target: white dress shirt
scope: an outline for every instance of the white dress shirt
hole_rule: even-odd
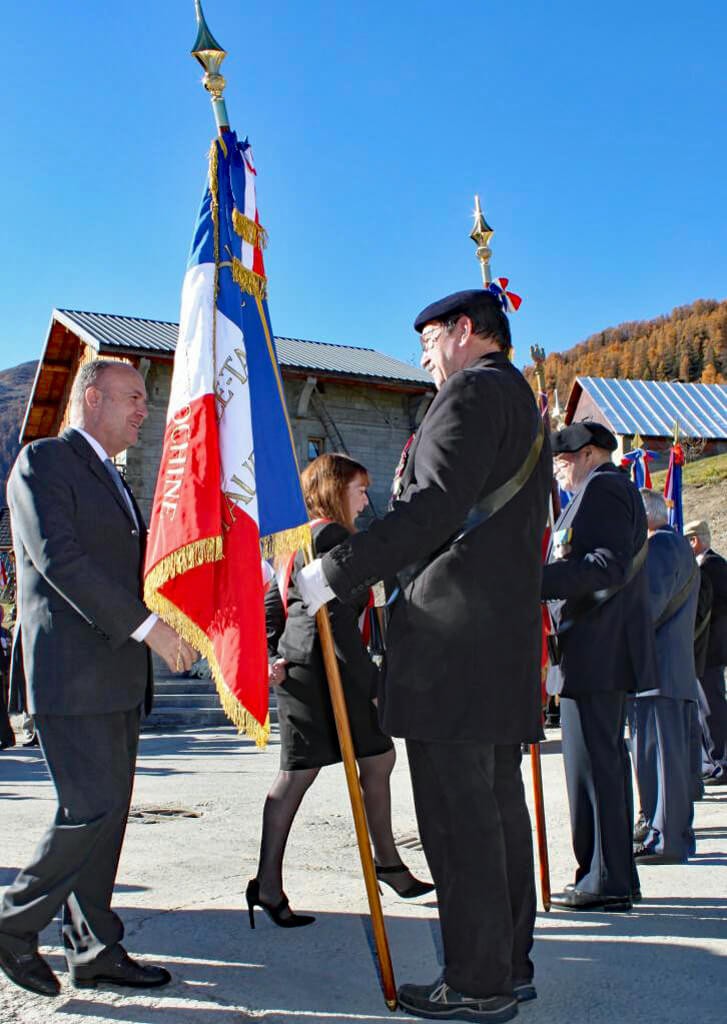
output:
[[[79,433],[91,447],[103,465],[110,457],[98,440],[85,430],[74,425],[72,429]],[[132,632],[130,638],[140,643],[143,642],[150,631],[158,620],[158,616],[154,613],[150,613],[137,629]],[[128,495],[126,495],[127,504],[135,522],[136,520],[136,513]],[[109,472],[104,465],[104,472]]]

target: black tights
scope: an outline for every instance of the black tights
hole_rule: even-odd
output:
[[[305,794],[319,773],[319,768],[289,771],[280,770],[269,792],[264,807],[260,856],[257,876],[260,886],[260,897],[268,903],[277,904],[283,896],[282,871],[283,858],[292,823]],[[390,780],[396,757],[394,748],[382,754],[358,759],[359,775],[369,831],[373,845],[375,859],[378,864],[388,866],[402,864],[392,835]]]

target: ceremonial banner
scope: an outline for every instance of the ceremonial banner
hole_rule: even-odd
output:
[[[263,250],[267,239],[257,212],[254,166],[249,142],[239,143],[234,132],[227,130],[211,144],[207,185],[197,220],[182,292],[179,332],[163,448],[151,518],[145,569],[145,602],[208,659],[226,715],[262,747],[269,732],[267,664],[261,557],[296,549],[308,539],[309,532],[267,306]]]
[[[682,534],[684,525],[682,499],[682,467],[685,462],[684,450],[677,441],[670,449],[669,463],[665,483],[664,494],[668,508],[669,524],[677,532]]]
[[[623,455],[621,466],[629,469],[631,479],[638,488],[646,488],[651,489],[652,485],[649,466],[649,462],[658,457],[658,453],[644,448],[641,439],[637,433],[633,441],[634,448]]]

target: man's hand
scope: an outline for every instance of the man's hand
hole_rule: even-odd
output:
[[[279,658],[269,664],[269,683],[272,685],[280,685],[286,678],[286,672],[287,660]]]
[[[162,658],[172,672],[188,671],[191,666],[197,659],[197,653],[191,646],[168,625],[159,619],[150,630],[144,641],[152,650]]]
[[[307,613],[312,618],[322,606],[336,596],[326,581],[322,568],[321,559],[315,559],[312,563],[302,568],[296,576],[296,585],[299,591]]]

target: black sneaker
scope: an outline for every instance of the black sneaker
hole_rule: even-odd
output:
[[[534,984],[532,980],[514,980],[513,985],[513,993],[518,1003],[529,1001],[533,1000],[537,998],[537,992]]]
[[[498,1024],[512,1019],[518,1014],[518,1002],[515,996],[496,995],[480,998],[466,996],[453,989],[441,978],[428,985],[404,984],[398,991],[398,1001],[401,1008],[414,1015],[431,1019],[449,1019],[484,1022],[482,1024]]]

